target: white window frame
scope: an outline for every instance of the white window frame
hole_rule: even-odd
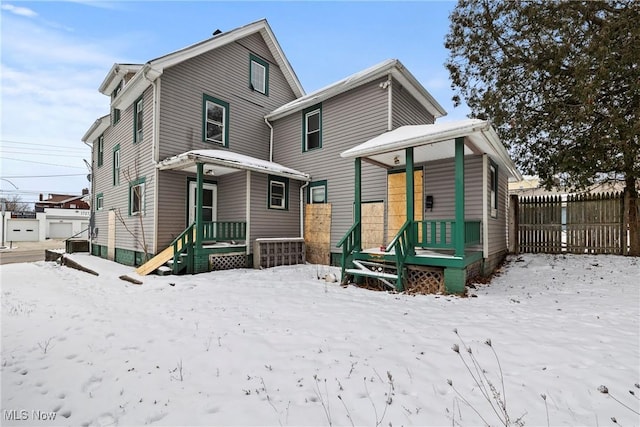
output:
[[[98,211],[103,210],[104,206],[104,196],[103,194],[99,194],[96,198],[96,211]]]
[[[267,82],[266,78],[267,72],[267,68],[263,65],[255,60],[251,59],[251,83],[253,90],[254,90],[263,94],[266,94],[266,88]]]
[[[135,216],[144,215],[145,197],[145,181],[131,185],[130,190],[130,215]],[[138,200],[138,205],[136,210],[136,197]],[[139,189],[137,193],[135,189]]]
[[[282,181],[274,179],[269,180],[269,208],[272,209],[286,210],[286,196],[287,198],[286,189],[286,183]],[[281,203],[279,204],[273,204],[274,194],[274,187],[280,188],[282,192]]]
[[[327,203],[327,191],[326,182],[322,182],[315,185],[311,184],[309,188],[309,197],[308,204],[323,204]],[[316,201],[314,195],[317,191],[322,191],[322,201]]]
[[[491,218],[496,218],[498,209],[498,176],[497,167],[492,163],[490,163],[489,168],[489,185],[490,187],[489,192],[490,214]]]
[[[321,134],[321,129],[322,125],[321,122],[322,118],[321,113],[321,108],[317,108],[310,111],[305,114],[305,151],[308,151],[318,149],[322,147]],[[316,130],[310,131],[309,128],[309,121],[311,117],[316,115],[318,116],[318,126]],[[318,134],[318,145],[314,147],[309,147],[309,136],[316,133]]]
[[[210,100],[206,100],[205,109],[205,137],[206,141],[216,143],[221,145],[226,146],[226,118],[227,110],[226,106],[220,104],[216,102]],[[221,140],[217,140],[213,138],[209,138],[206,133],[207,125],[211,123],[217,126],[220,126],[222,131],[221,134]],[[209,119],[208,111],[210,106],[214,106],[222,109],[222,118],[221,122],[214,120]]]
[[[135,102],[135,106],[134,111],[135,109],[134,124],[134,143],[138,143],[142,141],[143,137],[143,131],[144,119],[143,112],[144,104],[142,96]]]

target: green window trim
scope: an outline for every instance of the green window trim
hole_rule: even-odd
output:
[[[313,204],[328,203],[327,180],[322,180],[309,183],[307,190],[307,204]]]
[[[261,58],[253,54],[250,54],[249,69],[249,88],[253,91],[261,93],[268,97],[269,94],[269,63]],[[258,84],[261,80],[262,87]]]
[[[96,196],[96,204],[95,209],[96,211],[100,211],[103,210],[104,206],[104,198],[103,193],[98,193]]]
[[[287,211],[289,207],[288,200],[289,202],[289,179],[287,178],[270,175],[268,177],[268,196],[267,205],[268,209],[281,210]]]
[[[133,117],[133,133],[134,131],[133,140],[134,144],[141,142],[143,138],[143,118],[144,102],[142,96],[134,102]]]
[[[218,144],[228,148],[229,144],[229,124],[230,108],[228,103],[219,99],[203,93],[202,116],[202,138],[203,142]],[[222,117],[216,116],[216,110],[222,110]],[[209,108],[211,108],[211,114],[209,114]]]
[[[97,166],[100,167],[103,165],[104,161],[104,135],[100,135],[98,138],[97,143]]]
[[[322,103],[303,109],[302,116],[302,151],[305,152],[323,148],[322,147]]]
[[[117,124],[120,120],[121,115],[121,111],[120,110],[116,108],[112,108],[111,120],[112,126]],[[120,81],[120,82],[116,88],[112,91],[111,98],[112,101],[116,99],[119,94],[124,86],[123,81]]]
[[[113,181],[113,185],[119,185],[120,181],[120,164],[121,160],[120,151],[120,146],[118,143],[113,149],[113,162],[112,169]]]
[[[121,116],[121,110],[113,107],[111,117],[112,126],[114,126],[118,123],[119,123]]]
[[[129,183],[129,193],[128,197],[129,203],[129,216],[135,216],[144,215],[146,209],[145,208],[146,197],[145,196],[145,184],[146,180],[144,176]]]
[[[490,185],[489,200],[490,206],[489,206],[491,218],[497,218],[498,214],[499,199],[498,195],[499,193],[499,182],[498,165],[491,160],[490,159],[489,168],[489,187]]]

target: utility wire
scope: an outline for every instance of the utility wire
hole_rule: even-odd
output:
[[[8,140],[0,139],[0,142],[7,143],[12,143],[16,144],[34,146],[55,147],[60,147],[60,145],[54,144],[42,144],[34,143],[19,141]],[[69,148],[72,149],[78,149],[80,150],[84,149],[88,149],[88,147],[80,147],[76,148]]]
[[[85,167],[79,167],[64,165],[56,164],[41,162],[25,160],[19,159],[9,158],[2,156],[0,156],[0,158],[7,160],[19,161],[24,162],[38,164],[42,164],[46,165],[62,167],[69,168],[81,169],[85,169]]]
[[[46,153],[42,153],[41,155],[49,157],[49,156],[58,157],[80,158],[88,157],[86,156],[76,155],[64,154],[54,154],[47,152]],[[0,150],[0,153],[5,154],[3,153],[12,154],[37,155],[36,153],[32,153],[19,151],[5,150]]]
[[[2,178],[18,179],[21,178],[38,178],[57,177],[61,177],[80,176],[84,176],[87,174],[56,174],[54,175],[39,175],[25,176],[27,175],[19,176],[2,176]]]

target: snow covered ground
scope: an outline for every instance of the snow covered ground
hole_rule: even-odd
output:
[[[621,426],[640,425],[640,259],[627,257],[525,255],[508,263],[491,283],[471,290],[477,297],[415,296],[370,291],[317,279],[338,269],[308,265],[260,270],[238,270],[188,276],[146,276],[141,287],[118,279],[121,274],[133,275],[132,268],[77,253],[70,258],[100,273],[98,277],[49,262],[2,265],[2,325],[2,425],[314,425],[462,425],[501,424],[490,405],[504,399],[512,422],[521,417],[525,425],[613,425],[612,416]],[[485,396],[475,381],[482,369],[501,397]],[[608,395],[599,391],[600,385],[608,387]],[[461,353],[451,350],[456,343]]]

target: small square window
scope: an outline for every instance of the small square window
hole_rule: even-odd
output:
[[[323,181],[319,181],[313,182],[309,184],[308,203],[312,204],[323,203],[327,203],[327,181],[325,180]]]
[[[288,210],[288,179],[279,177],[273,177],[269,176],[269,182],[268,207],[271,209]]]

